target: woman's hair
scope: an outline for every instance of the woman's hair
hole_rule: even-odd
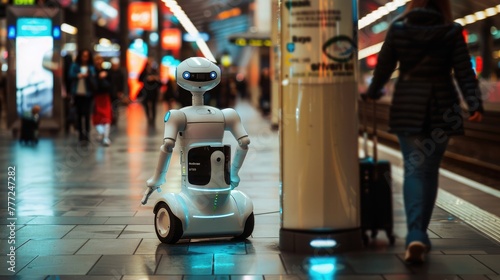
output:
[[[80,65],[82,64],[82,55],[84,52],[88,52],[89,56],[88,59],[87,64],[93,64],[94,62],[93,58],[92,53],[89,49],[84,49],[86,48],[79,50],[77,56],[75,60],[76,63]]]
[[[416,8],[422,8],[431,7],[438,11],[443,16],[445,23],[452,23],[453,21],[451,10],[451,7],[450,0],[412,0],[408,5],[404,13],[405,14],[406,14],[410,11]]]

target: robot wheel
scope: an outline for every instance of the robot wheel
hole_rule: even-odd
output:
[[[252,234],[254,227],[254,213],[252,212],[247,219],[245,223],[245,225],[243,233],[235,237],[236,240],[242,240],[246,239]]]
[[[166,203],[162,202],[155,207],[157,210],[155,214],[155,231],[157,236],[162,243],[174,244],[180,239],[183,234],[182,221],[173,214],[171,210]]]

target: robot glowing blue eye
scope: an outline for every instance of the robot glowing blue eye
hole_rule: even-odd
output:
[[[187,80],[191,77],[191,73],[187,71],[185,71],[185,73],[184,71],[182,75],[183,77],[183,78]]]
[[[210,78],[213,80],[217,78],[217,73],[215,71],[211,71],[213,72],[210,72]]]

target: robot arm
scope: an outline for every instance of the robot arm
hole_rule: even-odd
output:
[[[160,155],[158,161],[157,166],[154,173],[152,177],[147,180],[147,188],[141,201],[142,205],[146,204],[149,197],[153,192],[155,190],[161,191],[160,186],[166,181],[165,178],[168,168],[172,154],[178,132],[184,130],[186,122],[186,118],[184,114],[180,111],[176,110],[172,110],[166,113],[164,120],[165,122],[165,128],[163,145],[160,148]]]
[[[231,168],[230,175],[231,173],[231,185],[232,189],[236,188],[239,184],[240,180],[238,173],[245,159],[246,155],[248,151],[248,145],[250,144],[250,140],[246,131],[241,123],[240,117],[234,109],[225,109],[222,110],[225,120],[225,130],[230,131],[238,142],[238,144]]]

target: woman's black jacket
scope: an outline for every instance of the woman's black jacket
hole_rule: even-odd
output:
[[[391,24],[379,55],[373,78],[367,93],[370,98],[377,99],[381,97],[381,90],[392,74],[399,61],[399,76],[396,83],[390,111],[389,126],[392,133],[410,134],[440,132],[449,135],[463,134],[463,119],[461,113],[459,98],[453,80],[454,76],[471,114],[476,111],[483,112],[481,97],[476,76],[473,70],[467,46],[464,39],[462,26],[458,24],[445,24],[441,15],[436,11],[429,9],[414,9]]]

